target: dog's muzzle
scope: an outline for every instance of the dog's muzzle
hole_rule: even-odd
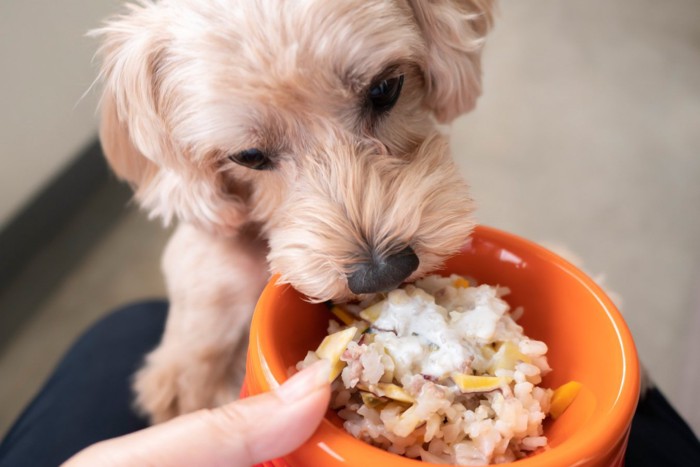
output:
[[[397,287],[415,271],[419,265],[419,259],[411,247],[407,247],[402,250],[385,258],[377,258],[373,257],[371,261],[358,264],[353,272],[348,275],[348,286],[352,293],[357,294],[384,292],[391,290]]]

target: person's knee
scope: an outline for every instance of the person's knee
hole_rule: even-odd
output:
[[[100,338],[124,334],[131,335],[135,333],[149,333],[162,334],[167,313],[168,303],[162,300],[155,300],[144,302],[138,302],[124,306],[110,313],[101,319],[86,331],[85,335],[92,335],[95,337]]]

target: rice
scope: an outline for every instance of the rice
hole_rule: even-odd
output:
[[[472,286],[464,277],[432,275],[388,293],[374,296],[357,305],[344,305],[334,310],[344,323],[341,327],[335,319],[329,323],[329,335],[355,326],[357,332],[345,332],[353,339],[337,351],[343,370],[332,384],[333,394],[331,405],[344,421],[344,428],[354,437],[394,453],[436,464],[481,465],[514,461],[547,444],[541,424],[549,412],[552,390],[539,387],[543,375],[550,371],[546,358],[547,348],[545,343],[528,338],[513,318],[509,306],[502,298],[510,292],[507,288],[484,285]],[[297,368],[304,368],[320,358],[318,352],[310,352]]]

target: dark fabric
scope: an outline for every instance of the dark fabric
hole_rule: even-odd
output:
[[[131,376],[140,365],[145,354],[158,344],[163,332],[168,303],[161,301],[150,301],[125,307],[107,316],[92,327],[73,345],[38,394],[17,420],[0,445],[0,467],[30,467],[57,466],[83,448],[98,441],[118,436],[144,428],[147,422],[131,411],[132,397],[130,386]]]
[[[145,354],[157,345],[161,337],[167,312],[167,302],[154,301],[131,305],[112,313],[88,330],[71,348],[43,388],[15,423],[0,445],[0,467],[49,467],[58,465],[83,448],[98,441],[122,435],[144,428],[147,423],[131,410],[132,398],[129,385],[133,373],[140,365]],[[648,467],[700,466],[700,442],[687,425],[659,391],[654,389],[640,402],[633,422],[625,463],[626,467]]]
[[[639,403],[633,421],[626,456],[626,467],[700,466],[700,443],[697,437],[686,423],[674,409],[658,389],[651,389]]]

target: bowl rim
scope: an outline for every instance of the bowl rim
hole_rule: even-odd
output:
[[[529,456],[503,466],[533,467],[581,464],[593,459],[600,458],[602,453],[608,453],[621,443],[625,442],[638,400],[640,384],[640,369],[635,345],[631,333],[618,309],[604,291],[583,271],[562,257],[527,239],[489,226],[478,225],[470,236],[469,241],[479,237],[485,238],[507,249],[526,250],[531,254],[542,258],[573,278],[594,297],[614,328],[623,361],[623,371],[617,395],[610,409],[597,419],[589,421],[590,428],[576,436],[576,443],[566,440],[553,449],[543,451],[534,456]],[[276,356],[265,355],[264,348],[276,348],[269,337],[259,331],[270,326],[272,314],[257,311],[264,308],[290,285],[279,283],[279,275],[274,275],[263,290],[251,322],[249,360],[253,357],[253,348],[257,349],[261,358],[258,362],[262,375],[259,382],[265,391],[275,388],[289,377]],[[425,462],[398,456],[363,442],[333,424],[325,416],[312,439],[322,439],[326,435],[341,436],[356,449],[370,449],[377,461],[396,462],[401,459],[401,465],[417,467]],[[322,443],[321,448],[328,453],[329,445]],[[304,444],[300,450],[310,447]]]

